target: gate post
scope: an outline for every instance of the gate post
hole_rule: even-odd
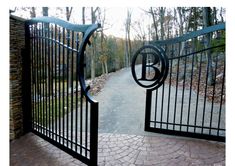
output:
[[[150,121],[151,107],[152,94],[152,90],[148,89],[146,91],[146,101],[145,116],[145,131],[150,131]]]
[[[98,161],[98,154],[97,156],[98,152],[98,103],[96,102],[91,104],[91,113],[90,118],[91,122],[90,127],[90,142],[91,140],[90,145],[90,165],[92,166],[96,166]]]
[[[30,34],[29,27],[26,23],[25,25],[25,49],[22,49],[22,98],[23,96],[22,101],[23,119],[23,127],[24,133],[27,133],[31,131],[32,124],[31,115],[31,81],[30,66],[31,62],[30,61]]]

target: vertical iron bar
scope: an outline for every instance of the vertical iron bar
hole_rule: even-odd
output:
[[[88,137],[87,133],[88,135],[88,101],[86,98],[86,107],[85,105],[86,109],[86,113],[85,117],[86,115],[85,126],[85,155],[87,158],[87,144],[88,140],[87,142]]]
[[[158,108],[157,110],[158,96],[158,89],[156,89],[156,93],[155,106],[155,110],[154,114],[155,112],[154,117],[154,128],[156,128],[157,120],[157,112]],[[151,107],[150,110],[151,112]],[[147,99],[146,98],[146,100],[147,100]],[[151,117],[150,116],[150,118],[151,118]]]
[[[226,60],[225,59],[225,54],[224,56],[224,64],[223,79],[222,85],[221,96],[220,101],[219,116],[218,123],[217,132],[217,136],[219,136],[220,125],[221,117],[221,111],[222,107],[223,95],[224,88],[225,76],[225,64]]]
[[[78,52],[76,54],[76,113],[75,124],[76,128],[75,133],[76,134],[75,138],[76,136],[75,140],[76,144],[75,150],[77,153],[77,149],[78,135],[78,68],[79,70],[78,61]],[[78,51],[79,45],[79,37],[77,32],[76,37],[76,43],[77,41],[76,46],[76,50]]]
[[[32,74],[32,84],[31,82],[32,88],[32,94],[33,98],[32,109],[32,129],[34,129],[34,127],[35,111],[36,106],[35,103],[36,103],[35,100],[35,75],[34,77],[35,73],[34,66],[35,61],[34,57],[35,59],[35,38],[34,27],[35,26],[31,25],[31,32],[29,33],[32,33],[32,41],[31,52],[32,50],[31,55],[32,60],[31,62],[32,68],[31,66]]]
[[[41,70],[40,72],[41,68],[40,69],[41,65],[41,46],[40,31],[40,27],[38,23],[38,90],[39,96],[38,94],[39,98],[38,102],[39,104],[39,119],[38,123],[39,127],[39,131],[42,132],[41,122],[42,112],[41,96]]]
[[[50,49],[51,51],[50,46],[50,28],[49,23],[47,26],[48,30],[47,28],[48,33],[47,31],[48,37],[48,44],[47,42],[48,46],[47,50],[48,52],[48,78],[49,76],[48,81],[48,91],[49,101],[48,105],[49,103],[48,107],[49,107],[48,113],[48,117],[49,133],[49,138],[51,138],[51,72],[50,74],[51,70],[51,54]]]
[[[167,113],[167,128],[168,130],[169,116],[170,102],[171,97],[170,99],[171,91],[171,84],[172,70],[172,61],[174,60],[171,60],[170,65],[170,72],[169,85],[168,99]]]
[[[152,93],[152,91],[148,89],[146,91],[146,101],[145,116],[145,131],[149,131],[150,129],[150,124],[151,110]],[[156,124],[156,121],[155,122]]]
[[[74,59],[73,61],[74,57],[73,59],[74,53],[74,51],[71,51],[71,149],[73,149],[73,92],[74,94],[73,85],[73,74],[74,68],[73,70],[74,65],[73,67]],[[72,31],[72,50],[74,47],[74,31]]]
[[[175,130],[175,125],[176,111],[177,102],[178,88],[178,80],[179,70],[179,66],[180,58],[176,59],[178,60],[177,66],[177,70],[176,74],[177,72],[176,81],[176,87],[175,98],[174,109],[174,113],[173,118],[174,116],[173,121],[173,130]],[[180,50],[181,46],[180,48],[181,44],[179,44],[179,52]],[[180,51],[179,54],[180,56]]]
[[[42,96],[41,89],[42,89],[41,86],[41,77],[42,79],[41,72],[41,63],[42,65],[41,61],[42,57],[41,59],[41,29],[40,25],[42,24],[38,24],[38,56],[39,60],[38,58],[39,62],[37,63],[39,63],[38,67],[39,77],[38,81],[39,85],[39,91],[40,97],[38,103],[39,101],[39,121],[40,131],[42,134],[42,111],[43,113],[42,106],[42,100],[41,102],[42,97],[41,94]]]
[[[206,102],[207,92],[207,85],[208,81],[209,67],[209,63],[207,63],[206,79],[206,82],[204,94],[204,98],[203,111],[202,123],[202,127],[201,134],[203,134],[204,124],[205,113],[206,109],[205,111],[206,106]]]
[[[51,77],[52,83],[52,88],[51,86],[52,90],[52,124],[51,122],[52,126],[52,138],[54,141],[54,133],[55,135],[54,128],[54,75],[53,71],[55,70],[53,70],[54,62],[53,64],[54,60],[54,51],[53,42],[54,34],[53,36],[54,31],[53,24],[51,27],[51,40],[52,38],[51,43],[51,56],[52,60],[51,65],[52,79]]]
[[[212,98],[211,109],[210,124],[209,135],[211,135],[211,130],[213,118],[213,113],[214,109],[213,111],[214,101],[215,88],[216,84],[216,77],[215,79],[215,83],[213,85],[213,93]],[[215,70],[214,68],[215,72],[215,76],[214,74],[215,78],[217,74],[217,68],[218,54],[216,55],[216,59]]]
[[[61,51],[60,53],[61,49],[61,45],[59,44],[59,53],[58,51],[59,57],[59,65],[58,63],[59,67],[58,66],[59,74],[59,143],[61,143],[61,67],[60,69],[61,65]],[[62,42],[61,41],[61,29],[59,26],[59,37],[58,35],[59,39],[59,42],[60,44]]]
[[[38,130],[38,105],[39,107],[38,102],[38,48],[37,35],[38,37],[37,32],[37,24],[33,24],[35,25],[35,30],[34,30],[35,35],[34,39],[35,43],[35,55],[34,53],[35,59],[35,107],[36,105],[35,114],[35,130]]]
[[[183,83],[182,97],[181,106],[180,121],[180,130],[181,132],[182,124],[182,120],[184,107],[183,106],[184,102],[184,98],[185,86],[186,72],[186,67],[187,59],[186,58],[188,57],[185,57],[184,62],[184,68]],[[186,48],[185,54],[187,55],[187,50]]]
[[[38,27],[36,29],[36,34],[37,34],[36,38],[37,46],[37,61],[36,59],[37,63],[36,73],[37,75],[37,130],[39,133],[39,115],[40,109],[39,105],[40,107],[39,98],[39,77],[38,73],[39,67],[39,43],[38,36],[39,38],[38,31]],[[38,24],[36,25],[38,26]]]
[[[36,36],[37,38],[36,29],[36,24],[34,24],[34,61],[35,59],[34,66],[34,71],[35,69],[34,78],[34,93],[35,91],[34,96],[34,103],[35,107],[34,114],[34,122],[33,120],[34,126],[34,130],[36,130],[37,126],[37,112],[38,108],[36,107],[38,107],[37,102],[37,55],[36,57],[37,53],[37,49]]]
[[[63,108],[62,106],[63,112],[63,145],[66,143],[64,142],[65,136],[65,48],[63,44],[63,47],[62,54],[63,74],[63,88],[62,93],[63,91]],[[65,43],[65,28],[63,28],[63,43],[64,45]]]
[[[162,96],[161,109],[161,114],[160,127],[162,130],[162,122],[163,112],[164,98],[164,91],[165,83],[163,83],[162,88]]]
[[[192,61],[192,65],[191,70],[193,71],[191,71],[190,86],[189,98],[188,111],[187,126],[187,131],[188,133],[189,125],[190,115],[191,101],[192,86],[193,81],[192,83],[194,71],[194,58],[195,54],[191,55],[193,56],[192,59],[193,57]]]
[[[66,53],[67,51],[67,58],[66,56],[67,60],[67,92],[66,96],[67,102],[66,101],[67,107],[66,111],[67,109],[66,115],[67,113],[66,117],[67,116],[66,126],[67,130],[67,146],[68,148],[69,140],[68,142],[69,138],[69,131],[68,126],[69,128],[69,122],[68,124],[69,120],[69,85],[70,87],[69,82],[69,50],[68,48],[70,44],[69,45],[70,41],[69,38],[70,32],[71,31],[67,30],[67,47],[68,45],[67,49]]]
[[[56,137],[55,139],[57,143],[58,131],[58,127],[57,125],[58,121],[57,114],[58,108],[57,103],[58,105],[57,100],[57,43],[55,42],[54,41],[55,45],[55,57],[54,61],[55,61],[54,67],[55,71],[54,74],[55,72],[54,80],[55,78],[55,129]],[[57,25],[55,25],[55,31],[54,29],[55,33],[55,37],[54,38],[56,42],[58,40],[57,35]]]
[[[42,42],[42,69],[41,67],[42,73],[42,86],[43,90],[42,95],[43,93],[42,97],[43,96],[42,100],[43,104],[43,126],[42,124],[43,128],[43,132],[44,136],[46,131],[45,130],[45,100],[44,102],[45,98],[45,95],[44,90],[45,86],[44,83],[44,79],[45,75],[44,70],[45,63],[44,62],[45,58],[44,49],[45,42],[44,41],[44,32],[43,34],[44,30],[44,24],[42,24],[42,31],[41,36],[42,40],[41,38]]]
[[[41,133],[45,134],[44,133],[44,127],[43,129],[44,125],[44,104],[43,97],[44,99],[43,86],[44,88],[43,83],[44,85],[43,78],[43,37],[42,24],[40,24],[40,92],[41,96],[40,94],[41,111],[41,125],[40,123],[41,129]]]
[[[43,91],[44,89],[43,94],[44,110],[43,116],[44,118],[44,125],[43,123],[44,129],[44,135],[47,135],[47,129],[46,131],[47,127],[47,101],[46,82],[48,82],[44,80],[48,79],[46,77],[46,55],[47,57],[46,52],[46,41],[45,36],[46,38],[45,31],[45,24],[42,24],[42,28],[43,44],[43,57],[44,55],[43,67]]]
[[[80,154],[82,154],[82,145],[83,139],[82,141],[83,136],[82,131],[83,133],[83,91],[81,87],[81,91],[80,89],[81,93],[80,102]],[[81,86],[81,81],[80,84]]]
[[[47,137],[49,133],[48,132],[48,115],[49,117],[48,112],[48,92],[49,94],[48,89],[48,77],[49,77],[47,72],[48,70],[48,57],[47,59],[48,55],[48,41],[47,37],[48,39],[47,27],[48,29],[47,24],[44,25],[46,26],[44,30],[45,32],[44,31],[45,35],[45,46],[44,44],[45,48],[44,52],[45,54],[45,76],[46,74],[45,88],[46,92],[45,90],[46,96],[45,95],[46,99],[46,108],[45,106],[46,114],[46,135]]]
[[[202,52],[200,55],[200,60],[199,65],[200,63],[199,67],[199,71],[198,76],[199,74],[198,80],[197,95],[196,101],[195,116],[194,127],[195,125],[194,130],[194,134],[196,132],[196,128],[197,116],[198,105],[199,95],[200,86],[201,72],[202,57]]]

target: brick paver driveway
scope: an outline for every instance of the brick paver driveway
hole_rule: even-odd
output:
[[[156,136],[143,136],[120,134],[103,134],[99,134],[98,163],[99,166],[145,166],[143,165],[161,166],[221,166],[225,165],[225,144],[216,142],[195,139],[160,135]],[[10,162],[12,166],[65,166],[86,165],[47,142],[32,133],[30,133],[11,143],[10,153],[11,155]]]

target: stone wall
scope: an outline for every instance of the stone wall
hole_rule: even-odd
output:
[[[25,38],[24,19],[14,16],[10,16],[10,140],[20,137],[23,133],[23,122],[22,101],[22,58],[21,51],[25,46]]]

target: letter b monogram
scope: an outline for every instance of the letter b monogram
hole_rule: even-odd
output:
[[[168,67],[169,67],[167,55],[166,57],[164,50],[160,47],[155,46],[151,45],[145,45],[137,51],[134,55],[132,59],[131,68],[133,77],[136,82],[136,83],[145,88],[149,88],[154,89],[160,87],[163,83],[167,76],[168,72]],[[137,61],[137,57],[143,58],[141,60],[142,65],[140,70],[140,66],[135,63],[137,63],[141,61]],[[138,73],[138,71],[141,71],[141,72]]]

